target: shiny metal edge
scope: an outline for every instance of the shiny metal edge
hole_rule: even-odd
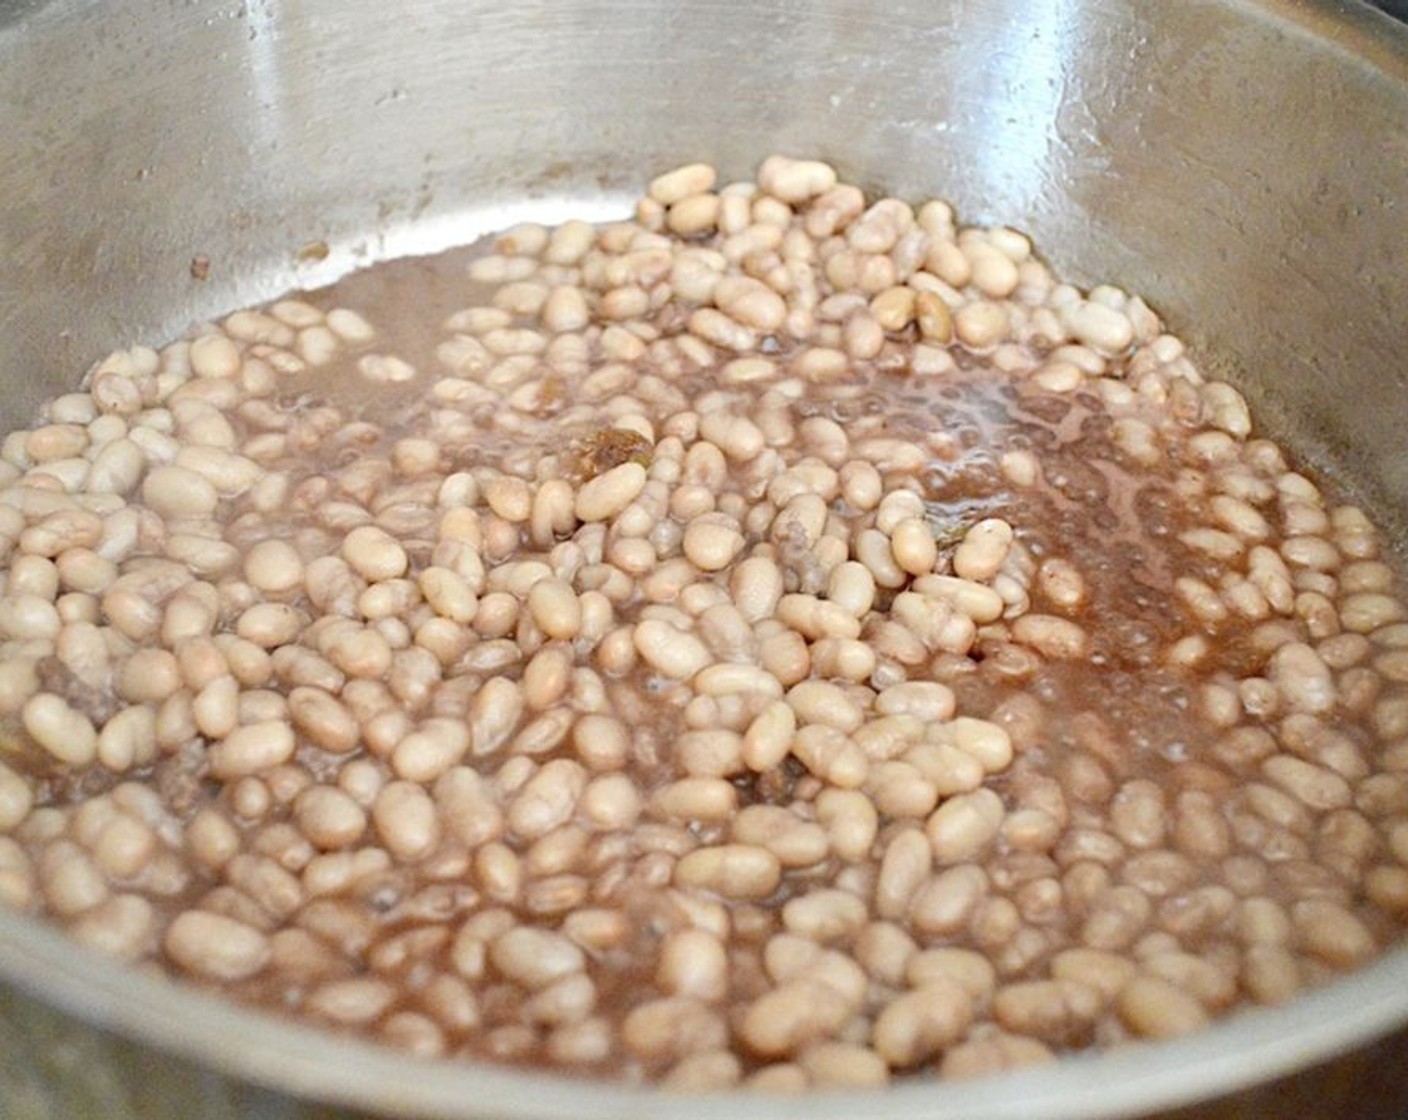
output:
[[[1323,43],[1328,44],[1353,61],[1373,67],[1396,79],[1408,81],[1408,36],[1403,35],[1404,25],[1363,0],[1246,0],[1238,6],[1250,9],[1258,9],[1289,24],[1297,25]]]

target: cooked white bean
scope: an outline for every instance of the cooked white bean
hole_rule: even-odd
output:
[[[432,781],[459,763],[470,747],[470,728],[460,721],[440,718],[427,720],[421,727],[407,735],[396,745],[391,756],[391,765],[397,776],[405,780],[424,783]]]
[[[786,305],[780,296],[766,285],[750,277],[725,277],[714,287],[714,300],[720,309],[736,320],[751,328],[766,333],[777,331],[783,325],[786,315]]]
[[[689,197],[712,189],[717,177],[714,167],[704,163],[690,163],[654,177],[649,184],[648,191],[651,198],[665,206],[671,206]]]
[[[975,859],[996,839],[1005,811],[1000,797],[990,789],[981,789],[952,797],[937,808],[924,825],[933,848],[935,859],[941,864],[962,862]]]
[[[70,706],[62,697],[52,693],[43,692],[31,697],[24,705],[22,716],[25,729],[37,744],[59,761],[74,766],[88,765],[97,755],[98,737],[91,721],[86,715]]]
[[[165,950],[180,967],[199,976],[228,982],[242,980],[257,974],[270,962],[272,951],[268,937],[255,928],[223,915],[197,910],[189,910],[178,915],[168,928],[164,940]]]
[[[441,836],[441,825],[433,802],[420,785],[401,780],[388,783],[379,791],[371,808],[372,820],[379,836],[393,856],[402,860],[412,860],[425,857],[437,846]]]
[[[142,484],[142,500],[152,509],[166,517],[205,517],[213,513],[219,502],[219,496],[214,486],[200,474],[186,468],[172,465],[163,465],[155,468],[148,473]]]
[[[318,848],[324,850],[338,850],[348,848],[363,837],[367,824],[367,816],[363,807],[342,790],[326,786],[312,786],[299,795],[294,804],[295,818],[301,831]]]
[[[586,482],[577,493],[574,509],[576,517],[583,522],[607,521],[619,514],[639,496],[646,483],[646,470],[640,463],[628,462],[612,468]]]
[[[814,1039],[823,1038],[838,1028],[852,1012],[850,1001],[833,987],[819,980],[798,978],[771,989],[749,1005],[738,1028],[740,1036],[752,1050],[766,1056],[780,1056],[792,1054]]]
[[[758,184],[764,191],[787,203],[798,203],[824,194],[836,186],[837,177],[835,170],[828,165],[819,161],[801,160],[775,155],[767,158],[760,166],[758,172]]]
[[[586,785],[587,773],[580,763],[570,759],[554,759],[544,764],[524,785],[507,808],[507,820],[511,828],[524,837],[537,839],[569,820]]]
[[[1376,939],[1364,923],[1348,909],[1329,899],[1305,898],[1292,907],[1292,921],[1298,943],[1314,956],[1337,967],[1346,967],[1367,960],[1377,949]]]
[[[582,950],[562,935],[526,926],[516,926],[495,939],[489,947],[489,958],[495,968],[512,980],[534,989],[541,989],[554,982],[583,971],[586,961]]]
[[[765,849],[743,844],[726,844],[700,848],[683,856],[675,866],[675,880],[679,885],[707,890],[726,898],[739,899],[756,899],[765,897],[775,889],[781,877],[781,866],[776,856]]]
[[[685,556],[697,567],[706,572],[722,571],[728,567],[742,550],[745,543],[744,536],[733,519],[721,514],[706,514],[690,521],[684,532],[682,545]]]
[[[558,579],[545,579],[535,583],[529,593],[528,607],[538,625],[549,638],[569,640],[576,637],[582,626],[582,609],[577,595],[566,581]]]
[[[964,989],[952,981],[935,979],[907,992],[888,1003],[875,1020],[871,1042],[877,1053],[891,1066],[902,1068],[913,1066],[958,1041],[967,1029],[973,1018],[972,1000]]]
[[[822,943],[852,937],[867,921],[867,909],[864,901],[855,895],[841,890],[814,890],[804,896],[794,898],[784,905],[782,913],[783,924],[791,932]]]
[[[280,720],[265,720],[238,727],[208,749],[212,774],[226,780],[257,774],[287,761],[294,753],[296,742],[293,730]]]
[[[1116,1006],[1123,1021],[1139,1035],[1159,1039],[1176,1037],[1204,1027],[1209,1021],[1207,1013],[1195,997],[1170,982],[1154,976],[1140,975],[1130,980],[1119,993]]]
[[[729,985],[727,953],[722,942],[708,931],[697,929],[684,929],[669,935],[662,944],[657,975],[662,988],[673,995],[689,997],[711,1002],[725,998]]]
[[[639,655],[658,672],[673,679],[684,680],[694,675],[711,662],[712,658],[706,646],[694,635],[677,629],[662,621],[647,619],[636,626],[632,641]]]
[[[344,539],[341,548],[341,556],[359,575],[368,580],[397,579],[406,572],[408,563],[405,551],[400,543],[382,529],[372,526],[360,526],[350,531]]]
[[[997,572],[1005,559],[1013,541],[1013,531],[1010,524],[1000,519],[990,518],[979,522],[968,530],[954,555],[953,568],[959,577],[979,582],[990,580]]]

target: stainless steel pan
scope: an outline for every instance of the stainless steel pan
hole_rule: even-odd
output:
[[[773,149],[828,158],[853,180],[905,195],[944,194],[967,220],[1003,220],[1028,229],[1059,270],[1079,281],[1114,278],[1145,294],[1305,457],[1338,476],[1404,538],[1408,517],[1408,395],[1408,32],[1360,4],[1305,0],[985,0],[655,3],[422,1],[399,8],[363,0],[111,0],[0,0],[0,422],[15,426],[114,344],[173,337],[194,320],[298,286],[317,285],[360,263],[464,240],[523,215],[615,214],[651,171],[699,157],[740,175]],[[384,1114],[453,1117],[924,1117],[1050,1120],[1168,1113],[1179,1116],[1401,1115],[1407,1104],[1408,949],[1281,1010],[1246,1013],[1196,1037],[965,1086],[911,1084],[881,1095],[780,1100],[732,1097],[687,1099],[478,1067],[425,1066],[221,1004],[89,957],[33,923],[0,913],[0,1117],[288,1119],[346,1115],[316,1100]]]

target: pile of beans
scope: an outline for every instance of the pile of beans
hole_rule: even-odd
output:
[[[960,228],[945,202],[869,201],[823,163],[772,156],[752,181],[718,186],[713,168],[691,164],[654,179],[630,222],[517,227],[468,251],[380,266],[331,288],[203,325],[167,348],[115,352],[0,450],[0,901],[59,924],[80,943],[252,1003],[431,1057],[475,1057],[689,1088],[878,1085],[905,1073],[965,1077],[1198,1028],[1233,1008],[1283,1001],[1369,959],[1401,935],[1408,910],[1408,630],[1400,584],[1365,513],[1330,497],[1253,430],[1241,395],[1203,376],[1143,300],[1110,285],[1083,292],[1058,280],[1012,228]]]

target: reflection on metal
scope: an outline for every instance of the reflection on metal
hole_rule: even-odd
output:
[[[281,27],[277,15],[278,7],[275,0],[250,0],[243,14],[246,27],[244,43],[250,83],[249,96],[255,110],[250,116],[249,126],[253,132],[251,151],[277,151],[290,140],[288,121],[290,114],[287,91],[281,77],[282,48],[278,41],[280,34],[296,34],[301,30],[296,24],[286,28]],[[224,18],[223,13],[212,18]]]
[[[1103,156],[1099,149],[1094,108],[1068,95],[1078,83],[1080,6],[1057,3],[1032,4],[1025,20],[972,21],[979,34],[969,39],[970,49],[984,63],[972,70],[964,104],[972,107],[963,124],[973,130],[981,181],[1003,184],[1002,195],[1012,208],[1006,215],[992,214],[988,218],[1015,223],[1050,201],[1053,194],[1063,190],[1062,180],[1100,173]]]

